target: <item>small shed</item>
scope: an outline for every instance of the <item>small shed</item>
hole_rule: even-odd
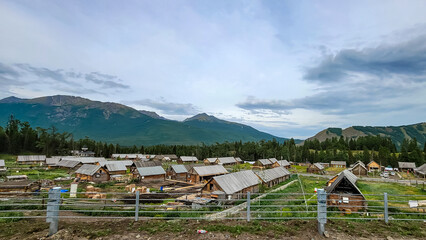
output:
[[[226,174],[229,172],[221,165],[209,165],[207,166],[196,166],[189,170],[188,172],[188,176],[187,181],[193,183],[202,183],[206,182],[212,178],[212,177],[220,175]]]
[[[291,173],[284,167],[281,166],[279,167],[256,172],[255,173],[259,178],[262,182],[263,185],[267,187],[272,187],[284,181],[290,177]]]
[[[379,171],[381,168],[379,164],[373,160],[374,161],[370,161],[367,165],[366,168],[367,166],[368,171]]]
[[[198,161],[197,157],[193,156],[182,156],[176,161],[180,164],[187,163],[197,163]]]
[[[324,174],[324,167],[319,163],[313,163],[315,164],[310,164],[307,169],[307,172],[310,173]]]
[[[346,161],[331,161],[330,166],[336,168],[346,168]]]
[[[414,170],[416,167],[415,163],[413,162],[398,162],[398,166],[400,171],[407,171],[414,172]]]
[[[17,163],[22,164],[36,165],[37,164],[42,165],[46,163],[46,156],[44,155],[19,155],[17,158]]]
[[[280,166],[287,168],[287,169],[291,167],[290,163],[286,160],[279,160],[278,162]]]
[[[238,199],[245,198],[247,192],[255,193],[259,192],[259,185],[260,181],[257,175],[251,170],[245,170],[247,171],[242,171],[223,175],[214,177],[207,182],[202,189],[201,194],[211,194],[212,198],[214,195],[220,198],[222,197],[218,196],[223,194],[227,199]]]
[[[235,159],[234,157],[220,157],[219,159],[218,157],[215,163],[217,164],[224,165],[236,165],[238,163]]]
[[[85,164],[83,164],[80,168],[76,170],[76,178],[80,181],[102,182],[106,182],[110,179],[110,175],[107,170],[99,165]]]
[[[214,158],[215,157],[211,158],[207,158],[203,160],[204,164],[207,165],[214,165],[216,164],[216,160],[219,158]]]
[[[144,181],[154,181],[165,180],[166,178],[166,173],[164,169],[160,166],[153,166],[151,167],[138,167],[137,170],[137,178]]]
[[[365,163],[363,163],[359,161],[360,162],[355,163],[355,164],[350,170],[351,172],[357,176],[362,176],[360,175],[366,176],[368,174],[368,170],[364,164]]]
[[[6,181],[17,181],[28,180],[28,176],[26,175],[12,175],[10,176],[6,176]]]
[[[168,170],[167,172],[167,176],[171,179],[183,181],[186,181],[188,170],[185,166],[186,165],[171,165]]]
[[[336,206],[339,210],[347,212],[357,212],[361,210],[366,209],[367,205],[366,199],[362,193],[356,185],[357,178],[354,174],[347,170],[344,170],[336,176],[331,179],[327,184],[326,190],[327,194],[327,206]]]

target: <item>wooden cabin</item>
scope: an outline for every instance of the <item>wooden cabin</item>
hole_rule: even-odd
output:
[[[350,170],[354,175],[359,176],[363,175],[364,176],[368,175],[368,170],[364,164],[364,163],[361,162],[357,162]]]
[[[279,160],[278,162],[280,166],[284,167],[288,169],[292,167],[291,166],[290,163],[286,160]]]
[[[188,172],[188,174],[187,181],[191,183],[204,183],[211,179],[212,177],[221,175],[226,174],[229,172],[221,165],[209,165],[207,166],[196,166],[191,168]]]
[[[105,169],[107,170],[110,175],[125,175],[127,172],[127,168],[125,164],[123,163],[116,162],[112,163],[107,162],[105,165]]]
[[[207,158],[203,160],[204,164],[207,165],[215,165],[218,158]]]
[[[197,157],[193,156],[181,156],[177,161],[177,163],[181,164],[188,163],[197,163],[198,161]]]
[[[61,160],[62,156],[53,156],[50,158],[46,158],[46,165],[47,165],[49,169],[55,168],[59,167],[57,165],[57,163]]]
[[[98,182],[96,183],[109,181],[110,177],[110,175],[107,170],[99,165],[87,164],[83,164],[80,168],[76,170],[76,178],[79,180],[77,181],[81,181]]]
[[[271,168],[278,167],[280,166],[278,162],[279,161],[276,161],[274,162],[269,159],[260,159],[254,163],[253,166],[259,168],[267,168],[265,169]]]
[[[256,172],[255,173],[259,178],[262,182],[263,185],[267,187],[272,187],[284,181],[290,177],[291,173],[284,167],[281,166],[279,167]]]
[[[415,163],[413,162],[398,162],[398,166],[400,171],[405,171],[414,172],[414,170],[416,167]]]
[[[259,185],[260,181],[257,175],[251,170],[247,170],[223,175],[214,177],[207,182],[204,186],[201,191],[202,194],[210,194],[210,196],[220,199],[238,199],[245,198],[247,192],[255,193],[259,192]]]
[[[235,159],[234,157],[220,157],[219,159],[218,157],[215,163],[215,164],[226,165],[236,165],[238,163]]]
[[[315,164],[310,164],[307,169],[307,172],[310,173],[323,174],[325,173],[324,168],[321,164],[317,163],[313,163]]]
[[[380,171],[381,168],[379,164],[373,160],[374,161],[370,161],[366,166],[369,172],[374,171]]]
[[[356,185],[357,178],[354,174],[347,170],[344,170],[336,176],[329,180],[327,184],[326,190],[327,194],[327,206],[336,206],[340,211],[351,212],[358,212],[366,209],[367,205],[366,199],[362,193]]]
[[[113,159],[128,160],[138,160],[142,159],[143,156],[144,158],[144,154],[112,154],[111,158]]]
[[[236,160],[238,164],[241,163],[243,163],[243,160],[241,158],[237,157],[235,157],[235,161]]]
[[[339,168],[346,168],[347,164],[346,166],[346,161],[331,161],[330,166],[330,167]]]
[[[36,165],[44,165],[46,162],[46,156],[44,155],[20,155],[18,156],[17,157],[17,163],[21,164]]]
[[[167,177],[170,179],[178,180],[182,181],[186,181],[187,177],[188,170],[185,165],[171,165],[168,170],[167,173]]]
[[[58,162],[55,166],[55,168],[59,168],[71,170],[75,170],[81,167],[83,164],[78,161],[74,160],[69,160],[63,159],[59,161]]]
[[[166,178],[166,173],[164,169],[160,166],[155,166],[151,167],[138,167],[137,170],[137,174],[134,174],[134,177],[142,181],[164,181]]]
[[[40,184],[41,183],[30,180],[23,180],[19,181],[12,181],[0,182],[0,192],[4,193],[7,192],[14,193],[33,192],[40,190]]]

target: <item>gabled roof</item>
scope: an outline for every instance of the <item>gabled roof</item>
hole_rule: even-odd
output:
[[[180,159],[184,162],[191,162],[198,161],[198,159],[194,156],[181,156]]]
[[[367,170],[366,165],[365,167],[364,163],[360,162],[358,162],[350,169],[352,170],[357,167],[360,167],[365,169],[366,170]]]
[[[281,166],[276,168],[268,169],[263,171],[255,172],[256,175],[265,183],[266,183],[279,178],[290,175],[290,172],[285,168]]]
[[[46,158],[46,164],[48,165],[52,165],[50,166],[55,165],[61,160],[61,157],[59,156],[54,156],[56,157]]]
[[[132,159],[141,158],[145,158],[145,155],[143,154],[112,154],[112,158],[123,158],[121,159],[127,158]]]
[[[141,167],[147,167],[162,166],[162,162],[157,160],[152,160],[154,161],[138,161],[134,162],[136,167],[138,168]]]
[[[127,169],[126,165],[123,163],[106,163],[105,165],[106,167],[109,172],[122,171],[126,171]]]
[[[167,157],[171,159],[178,159],[177,155],[173,154],[165,154],[162,156]]]
[[[219,163],[225,164],[236,163],[236,161],[234,157],[222,157],[218,158],[217,162],[218,160],[218,164]]]
[[[373,160],[371,161],[366,165],[369,166],[374,163],[378,165],[380,165],[378,163]]]
[[[118,160],[114,161],[107,161],[99,162],[99,163],[101,166],[105,166],[107,164],[123,164],[127,167],[131,167],[129,166],[133,165],[133,161],[129,160]]]
[[[188,171],[188,169],[184,166],[186,165],[171,165],[172,170],[176,173],[178,174],[183,173],[187,173]]]
[[[319,163],[313,163],[315,164],[311,164],[320,170],[324,170],[324,166]]]
[[[234,159],[238,162],[242,162],[241,158],[237,157]]]
[[[210,163],[214,163],[218,158],[207,158],[204,160],[206,160]]]
[[[137,170],[138,171],[140,176],[150,176],[161,175],[166,174],[165,170],[160,166],[155,166],[151,167],[138,167]]]
[[[269,165],[274,164],[268,159],[259,159],[258,162],[263,165]]]
[[[338,174],[338,176],[334,182],[329,186],[325,189],[327,193],[332,193],[339,185],[344,179],[348,180],[348,181],[356,190],[359,194],[363,195],[362,193],[356,185],[357,178],[354,174],[347,170],[344,170]]]
[[[277,162],[279,161],[275,158],[269,158],[269,160],[273,163]]]
[[[18,155],[17,161],[20,162],[27,162],[36,161],[40,161],[42,162],[46,160],[46,156],[44,155],[20,155],[19,157]]]
[[[415,169],[416,167],[415,163],[413,162],[398,162],[399,169],[400,168],[404,168]]]
[[[210,176],[214,175],[225,174],[229,172],[221,165],[208,165],[206,166],[199,166],[193,167],[191,171],[193,171],[200,176]]]
[[[61,160],[55,165],[57,166],[69,168],[73,168],[77,166],[80,162],[79,161],[71,160]]]
[[[220,188],[227,194],[232,194],[240,191],[246,188],[253,186],[258,185],[260,181],[256,174],[251,170],[246,170],[248,171],[244,171],[232,173],[214,177],[212,180],[214,179]]]
[[[107,160],[103,157],[80,157],[72,156],[68,156],[66,157],[62,157],[61,160],[68,160],[77,161],[84,164],[94,164],[99,162],[103,162]]]
[[[85,164],[80,167],[80,168],[75,171],[75,173],[77,173],[90,176],[94,175],[101,167],[102,166],[90,164]]]
[[[415,172],[419,173],[423,175],[426,175],[426,163],[424,164],[419,167],[415,169]]]
[[[290,163],[286,160],[279,160],[278,162],[280,166],[284,166],[285,167],[286,166],[290,166]]]
[[[1,159],[0,160],[0,167],[5,167],[5,160]]]
[[[346,167],[346,161],[331,161],[331,164],[334,165],[345,165]]]

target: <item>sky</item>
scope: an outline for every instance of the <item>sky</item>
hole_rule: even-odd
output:
[[[27,98],[55,95],[73,95],[101,101],[117,102],[142,110],[154,111],[169,119],[182,120],[199,113],[207,113],[222,119],[242,123],[281,137],[308,138],[326,127],[375,126],[405,125],[426,121],[426,0],[397,1],[386,0],[370,1],[249,1],[209,0],[191,1],[177,0],[163,1],[112,1],[0,0],[0,98],[12,96]]]

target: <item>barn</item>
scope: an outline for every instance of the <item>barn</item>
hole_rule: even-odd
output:
[[[181,156],[177,161],[177,163],[181,164],[186,163],[197,163],[198,161],[197,157],[193,156]]]
[[[201,194],[209,194],[218,198],[237,199],[245,198],[247,192],[255,193],[259,192],[259,185],[260,181],[257,175],[251,170],[245,170],[247,171],[242,171],[223,175],[214,177],[208,181],[202,189]]]
[[[336,168],[346,168],[346,161],[331,161],[330,166]]]
[[[351,172],[357,176],[362,176],[360,175],[366,176],[368,174],[368,170],[365,166],[361,161],[358,161],[350,170]]]
[[[290,173],[285,167],[278,167],[276,168],[268,169],[261,171],[255,172],[255,173],[259,178],[262,182],[263,185],[267,187],[272,187],[284,181],[289,178],[291,174]]]
[[[324,167],[319,163],[313,163],[315,164],[310,164],[307,169],[307,172],[310,173],[324,174]]]
[[[381,168],[379,164],[373,160],[374,161],[370,161],[367,165],[368,172],[369,171],[380,171]]]
[[[188,176],[187,181],[193,183],[202,183],[206,182],[212,178],[212,177],[220,175],[226,174],[229,172],[221,165],[210,165],[208,166],[196,166],[192,168],[188,171]]]
[[[327,195],[327,206],[336,206],[339,210],[347,212],[358,212],[362,210],[366,209],[367,205],[366,199],[362,193],[356,185],[357,178],[354,174],[347,170],[345,170],[340,173],[328,181],[326,189]]]
[[[80,181],[102,182],[106,182],[110,179],[110,175],[105,168],[102,167],[98,165],[87,164],[83,164],[80,168],[76,170],[76,178]]]

